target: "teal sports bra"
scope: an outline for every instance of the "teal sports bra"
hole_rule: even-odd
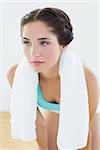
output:
[[[38,83],[38,100],[37,104],[41,107],[45,109],[50,110],[58,111],[59,113],[60,109],[60,104],[51,102],[49,102],[45,99],[44,98],[42,94],[42,92],[40,88],[40,86]]]

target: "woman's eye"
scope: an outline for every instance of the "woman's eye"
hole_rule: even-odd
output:
[[[32,44],[28,41],[23,41],[23,44],[29,46]]]
[[[43,41],[42,40],[40,44],[44,46],[49,44],[49,42]]]

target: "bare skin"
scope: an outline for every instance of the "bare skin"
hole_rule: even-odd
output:
[[[92,139],[92,150],[99,150],[100,148],[99,139],[100,141],[100,112],[96,114],[94,118],[94,122],[92,128],[92,134],[94,135]],[[96,141],[96,142],[95,143],[95,141]]]
[[[36,123],[37,127],[37,141],[39,146],[39,150],[58,150],[56,142],[57,138],[57,131],[58,127],[59,115],[55,113],[52,112],[42,113],[38,110],[37,111],[37,119]],[[89,99],[89,103],[90,119],[90,129],[88,141],[87,146],[84,148],[79,150],[95,150],[91,148],[95,147],[96,150],[99,150],[100,146],[98,142],[98,135],[94,133],[98,132],[97,131],[95,119],[96,115],[95,113],[96,111],[98,100],[99,92],[97,80],[95,76],[90,69],[85,66],[84,65],[84,69],[87,83]],[[49,99],[54,98],[57,102],[61,102],[59,100],[59,87],[60,89],[59,82],[59,76],[54,83],[54,81],[46,80],[48,79],[44,80],[41,76],[40,84],[43,95],[46,100],[51,100]],[[7,75],[10,85],[12,88],[14,74],[16,69],[17,65],[14,65],[9,71]],[[97,140],[95,141],[91,141],[94,139],[94,135]],[[52,83],[53,85],[53,90],[51,87]],[[51,124],[52,121],[52,126]],[[45,86],[46,84],[46,88]]]

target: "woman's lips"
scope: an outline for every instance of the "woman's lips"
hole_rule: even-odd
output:
[[[36,65],[34,66],[38,66],[46,62],[42,61],[30,61],[30,63]]]
[[[44,61],[30,61],[30,63],[44,63]]]

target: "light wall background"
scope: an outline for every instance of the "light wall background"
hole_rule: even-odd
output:
[[[100,37],[98,33],[100,32],[99,25],[100,25],[99,20],[98,11],[100,9],[97,1],[68,1],[55,1],[47,2],[43,0],[40,1],[30,1],[26,1],[22,2],[22,1],[13,2],[9,1],[3,2],[0,3],[0,37],[1,44],[0,45],[0,111],[8,111],[9,113],[10,105],[10,101],[11,89],[9,86],[7,79],[7,73],[13,64],[19,63],[23,56],[23,51],[21,43],[20,32],[20,19],[27,13],[31,11],[36,8],[51,7],[56,7],[61,9],[65,11],[69,16],[73,25],[74,39],[70,45],[69,48],[80,56],[81,59],[86,62],[86,63],[92,70],[99,79],[99,75],[100,71],[99,69],[100,65],[100,55],[99,50],[100,46],[98,41],[100,40]]]

